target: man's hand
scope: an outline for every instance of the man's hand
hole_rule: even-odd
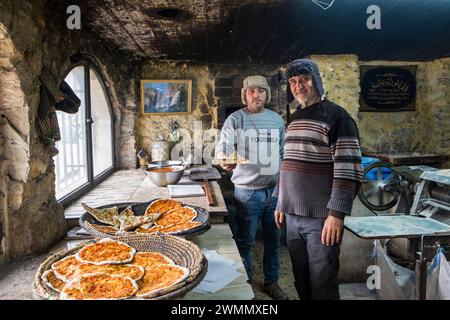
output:
[[[332,246],[335,244],[339,243],[341,237],[343,226],[343,220],[340,219],[331,215],[329,215],[326,219],[323,227],[321,239],[323,245]]]
[[[231,171],[235,169],[237,165],[235,164],[225,164],[220,166],[226,171]]]
[[[274,216],[275,214],[275,222],[278,228],[281,230],[285,223],[284,217],[284,213],[283,213],[279,211],[275,211]]]

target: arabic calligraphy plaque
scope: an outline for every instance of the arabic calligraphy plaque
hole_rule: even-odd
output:
[[[417,66],[412,65],[410,66],[397,66],[391,67],[369,66],[360,66],[361,84],[360,107],[360,111],[415,111],[416,85],[416,70]]]

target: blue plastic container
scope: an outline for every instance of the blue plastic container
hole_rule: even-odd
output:
[[[362,165],[363,169],[364,169],[371,164],[382,161],[380,159],[371,157],[362,157]],[[377,180],[377,169],[373,169],[365,175],[366,179],[373,181]],[[387,168],[383,168],[382,176],[384,180],[385,179],[386,179],[392,171],[393,170],[391,170]]]

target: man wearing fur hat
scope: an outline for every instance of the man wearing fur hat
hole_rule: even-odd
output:
[[[299,105],[292,115],[286,134],[283,159],[280,172],[280,178],[274,194],[279,197],[275,214],[276,222],[280,229],[286,222],[287,242],[293,269],[296,289],[301,299],[339,299],[338,280],[340,244],[343,233],[343,223],[345,215],[350,215],[354,198],[357,195],[362,177],[361,156],[359,141],[359,133],[355,122],[344,108],[324,98],[324,91],[318,67],[314,61],[307,59],[297,59],[288,64],[286,73],[288,81],[287,96],[290,103],[294,98]]]
[[[277,228],[274,218],[274,212],[277,200],[272,196],[274,188],[278,178],[283,149],[285,127],[282,118],[277,113],[263,107],[270,101],[271,93],[266,78],[262,76],[250,76],[244,79],[241,94],[242,101],[245,107],[231,114],[226,120],[222,129],[220,140],[216,147],[216,159],[225,158],[237,153],[238,158],[249,160],[250,164],[224,164],[223,168],[228,171],[233,171],[231,180],[235,187],[234,195],[236,206],[236,212],[234,237],[245,266],[250,283],[253,283],[253,268],[252,257],[258,224],[262,224],[264,243],[263,267],[265,280],[264,291],[274,299],[286,299],[287,297],[278,285],[279,273],[280,232]]]

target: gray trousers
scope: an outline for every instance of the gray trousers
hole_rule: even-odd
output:
[[[325,218],[313,218],[294,215],[286,214],[286,226],[287,244],[290,255],[295,281],[295,287],[301,300],[339,300],[339,294],[337,277],[339,269],[339,261],[340,245],[326,246],[321,243],[321,234]]]

